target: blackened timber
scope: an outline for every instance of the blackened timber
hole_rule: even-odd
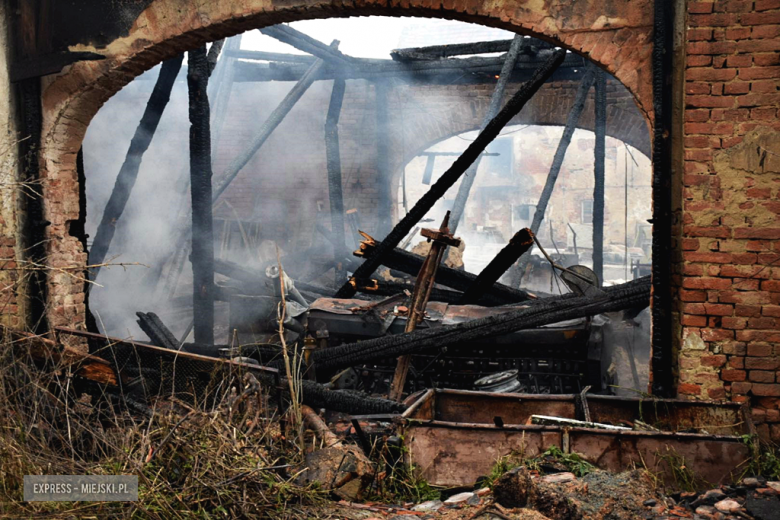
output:
[[[655,1],[654,7],[652,64],[653,84],[653,107],[654,113],[652,163],[652,205],[653,209],[652,232],[652,326],[651,349],[652,353],[651,368],[653,376],[652,394],[662,397],[673,397],[676,393],[674,373],[676,369],[675,353],[676,347],[673,340],[672,299],[673,290],[672,273],[673,258],[672,253],[672,191],[672,143],[674,130],[673,121],[673,67],[675,18],[685,14],[675,13],[674,3]]]
[[[594,154],[595,158],[594,171],[593,214],[593,270],[600,282],[604,282],[603,273],[604,212],[605,180],[605,149],[606,127],[606,79],[604,71],[599,69],[596,73],[595,92],[595,141]]]
[[[465,291],[459,304],[468,304],[477,303],[480,297],[490,289],[498,280],[518,259],[522,255],[529,250],[534,243],[533,234],[530,229],[524,228],[517,232],[508,243],[482,271],[477,277],[473,284]]]
[[[589,65],[587,74],[582,79],[578,88],[574,103],[567,117],[567,122],[557,148],[544,186],[535,210],[531,225],[531,232],[537,234],[543,220],[566,154],[567,150],[584,109],[588,94],[594,81],[595,75],[594,66]],[[528,263],[529,255],[519,261],[518,273],[522,277]]]
[[[392,207],[391,190],[391,178],[389,162],[389,142],[390,136],[388,114],[388,87],[386,82],[381,81],[374,84],[375,91],[376,117],[377,174],[378,190],[378,213],[377,232],[378,236],[384,237],[390,229],[392,223],[391,218]]]
[[[187,80],[189,95],[190,143],[190,169],[192,216],[192,238],[191,257],[193,273],[193,292],[194,338],[196,343],[214,344],[214,261],[212,205],[212,181],[210,127],[210,115],[207,91],[209,68],[205,45],[189,52]]]
[[[312,55],[324,60],[330,60],[348,65],[357,63],[361,60],[347,56],[342,53],[333,45],[329,46],[287,25],[280,25],[263,28],[259,31],[264,34]]]
[[[262,61],[267,61],[287,63],[302,63],[309,65],[315,61],[317,57],[309,55],[303,55],[251,50],[238,49],[234,50],[226,51],[226,56],[234,58]]]
[[[137,322],[142,331],[147,334],[152,344],[172,350],[178,350],[179,346],[179,342],[170,330],[166,327],[158,316],[154,313],[135,312],[138,318]]]
[[[424,47],[395,49],[390,52],[392,59],[397,61],[426,60],[438,59],[455,56],[507,52],[513,43],[513,39],[498,40],[458,44],[441,45]],[[525,39],[522,48],[523,53],[535,54],[540,50],[552,49],[553,45],[534,39]]]
[[[566,50],[560,50],[555,52],[545,64],[537,70],[532,80],[524,84],[499,113],[480,133],[464,152],[431,188],[399,222],[373,253],[354,273],[354,279],[368,279],[381,264],[383,257],[398,245],[433,206],[460,177],[498,135],[501,130],[524,106],[546,81],[563,61],[566,55]],[[347,298],[355,295],[355,288],[348,282],[337,292],[337,297]]]
[[[516,331],[604,313],[639,307],[646,307],[650,300],[650,280],[648,276],[626,283],[610,287],[601,294],[590,296],[560,298],[549,301],[541,300],[532,305],[459,324],[416,330],[410,333],[385,336],[321,350],[314,353],[314,361],[319,368],[344,368],[374,361],[443,347],[467,341],[506,334]]]
[[[211,75],[216,67],[220,54],[225,43],[225,39],[213,42],[209,49],[207,56],[209,75]]]
[[[342,177],[338,125],[345,92],[345,80],[341,78],[334,79],[325,126],[325,140],[328,183],[332,230],[331,239],[333,246],[335,262],[335,279],[339,284],[345,277],[343,263],[339,260],[346,251],[344,210]]]
[[[324,64],[323,60],[316,60],[309,68],[304,75],[288,93],[282,101],[266,120],[245,151],[234,159],[227,167],[213,193],[214,203],[238,174],[262,146],[307,90],[318,76]],[[335,49],[339,43],[335,40],[331,45]]]
[[[505,58],[500,75],[493,91],[490,104],[482,124],[482,129],[498,114],[511,73],[514,67],[524,40],[522,36],[516,35]],[[470,167],[461,181],[452,209],[452,232],[455,233],[464,213],[467,201],[478,171],[480,156]]]
[[[420,256],[395,247],[383,257],[381,263],[387,267],[416,277],[424,263],[424,258]],[[499,283],[495,283],[486,290],[483,296],[479,299],[479,303],[485,305],[499,305],[523,302],[531,298],[530,294],[520,289],[515,289]],[[473,286],[477,279],[476,275],[460,270],[454,269],[441,265],[437,272],[437,284],[442,285],[461,291],[466,291]],[[364,241],[360,247],[360,256],[369,257],[381,246],[382,242],[376,242],[372,244],[368,241]]]
[[[92,268],[91,279],[95,279],[105,259],[115,232],[117,223],[123,213],[137,178],[143,157],[153,138],[162,115],[169,101],[173,85],[181,67],[184,55],[180,55],[163,63],[158,77],[140,122],[132,139],[124,162],[117,176],[114,187],[105,208],[90,251],[90,264],[96,266]]]

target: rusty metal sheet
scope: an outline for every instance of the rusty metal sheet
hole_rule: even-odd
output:
[[[438,393],[435,405],[435,420],[440,421],[472,423],[482,423],[492,426],[498,416],[505,425],[521,425],[529,423],[531,415],[543,413],[560,417],[575,418],[575,407],[573,395],[531,395],[472,392],[468,391],[448,391]]]
[[[699,484],[708,488],[735,481],[744,470],[746,462],[750,459],[750,449],[736,437],[694,434],[658,433],[634,431],[605,433],[595,430],[573,429],[568,432],[570,450],[581,455],[584,459],[603,469],[618,472],[634,467],[641,468],[645,467],[662,478],[666,484],[673,485],[677,484],[670,463],[671,459],[679,461],[692,471],[697,478],[704,480]]]

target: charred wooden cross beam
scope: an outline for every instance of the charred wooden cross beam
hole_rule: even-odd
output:
[[[588,66],[588,71],[581,81],[576,94],[574,103],[568,115],[565,128],[559,142],[544,186],[535,210],[530,230],[535,234],[538,232],[543,220],[566,154],[567,150],[577,126],[585,105],[587,97],[595,77],[595,66]],[[522,277],[529,260],[530,255],[521,259],[517,268],[518,276],[518,282]]]
[[[189,93],[190,143],[190,169],[192,212],[192,250],[194,335],[195,343],[214,344],[214,259],[213,238],[210,115],[207,91],[208,78],[210,73],[205,46],[189,52],[187,81]]]
[[[452,44],[423,47],[396,49],[390,52],[392,59],[398,61],[431,60],[455,56],[507,52],[513,43],[514,39],[498,40],[458,44]],[[521,50],[524,54],[535,54],[540,50],[552,49],[554,45],[538,40],[525,38]]]
[[[105,208],[91,248],[89,252],[89,262],[97,267],[92,268],[91,279],[96,279],[101,266],[104,262],[119,220],[126,206],[137,178],[143,156],[151,142],[168,101],[183,60],[183,54],[163,63],[158,77],[140,122],[132,139],[123,164],[119,172],[113,189]]]
[[[593,270],[599,280],[603,282],[604,208],[605,184],[605,149],[606,127],[606,79],[604,71],[600,69],[596,72],[595,98],[595,145],[594,152],[595,156],[594,175],[593,208]]]
[[[248,148],[241,154],[234,158],[223,173],[218,184],[213,193],[213,201],[215,202],[266,141],[312,84],[319,74],[324,64],[323,60],[316,60],[309,68],[306,73],[288,93],[282,101],[263,124],[256,135],[252,139]],[[335,50],[338,46],[338,41],[334,40],[330,47]]]
[[[478,304],[492,306],[523,302],[528,300],[534,296],[522,290],[515,289],[499,283],[496,283],[486,289],[484,294],[478,300]],[[419,273],[424,261],[423,257],[395,247],[382,258],[381,265],[415,276]],[[477,279],[476,275],[444,266],[440,266],[437,275],[437,283],[461,291],[466,291],[473,286]],[[354,254],[359,257],[369,257],[381,246],[382,242],[378,242],[365,233],[361,233],[364,239],[359,248]],[[357,279],[357,284],[364,283],[365,279]]]
[[[483,270],[477,277],[473,284],[465,291],[460,302],[462,304],[474,304],[478,302],[480,297],[487,292],[510,267],[525,253],[534,245],[533,234],[530,229],[524,228],[517,232],[510,241]]]
[[[650,276],[607,288],[595,296],[570,296],[537,301],[530,305],[520,306],[515,310],[454,325],[448,325],[426,329],[419,329],[409,333],[380,337],[317,351],[313,356],[318,368],[344,368],[391,357],[396,357],[425,350],[440,349],[457,343],[506,334],[516,331],[589,316],[607,312],[646,307],[650,300]]]
[[[467,149],[437,181],[431,188],[399,222],[365,262],[355,271],[353,279],[368,279],[381,264],[383,257],[395,248],[414,226],[462,175],[484,150],[496,137],[504,126],[517,114],[565,59],[566,51],[560,50],[555,52],[545,64],[535,74],[533,79],[523,85],[498,114],[480,133]],[[348,282],[337,293],[338,298],[349,298],[355,294],[355,289],[352,283]]]
[[[406,333],[412,332],[423,319],[428,301],[435,282],[436,273],[448,246],[458,247],[460,243],[459,239],[453,237],[448,227],[450,215],[449,210],[445,216],[439,230],[423,229],[420,233],[431,242],[431,247],[417,277],[410,303],[405,329]],[[407,354],[399,357],[392,382],[389,396],[391,400],[400,401],[402,396],[408,372],[411,362],[411,356]]]
[[[489,107],[482,123],[482,128],[485,128],[498,113],[500,109],[506,86],[508,83],[522,46],[524,39],[522,36],[516,34],[507,54],[499,77],[494,89]],[[455,232],[462,218],[469,195],[477,174],[480,161],[478,157],[470,167],[462,180],[453,205],[452,212],[452,232]]]
[[[271,37],[323,60],[332,61],[346,65],[353,65],[361,62],[362,60],[348,56],[342,53],[333,45],[329,46],[287,25],[281,24],[260,29],[261,33]]]

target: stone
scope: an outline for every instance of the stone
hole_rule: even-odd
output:
[[[481,497],[486,495],[490,493],[491,491],[492,490],[488,487],[484,487],[476,491],[476,494]]]
[[[389,517],[388,520],[419,520],[419,517],[415,515],[394,515],[396,516]]]
[[[443,502],[439,500],[430,500],[432,501],[427,501],[419,504],[413,507],[411,511],[420,512],[425,512],[436,511],[443,506]]]
[[[477,496],[472,492],[464,492],[452,496],[445,500],[443,504],[450,505],[457,505],[462,504],[466,502],[474,496]]]
[[[715,508],[711,506],[700,506],[695,509],[695,513],[699,515],[707,515],[712,516],[715,512]]]
[[[766,483],[766,486],[780,492],[780,482],[776,481],[770,481]]]
[[[759,486],[760,482],[758,478],[753,477],[749,477],[742,480],[742,485],[749,488],[755,488]]]
[[[473,496],[468,499],[466,503],[469,505],[479,505],[481,501],[481,498],[475,493]]]
[[[756,489],[756,493],[761,495],[768,496],[777,496],[780,492],[772,488],[768,487],[764,488],[758,488]]]
[[[719,511],[725,513],[733,513],[738,511],[742,508],[740,504],[734,500],[730,499],[726,499],[718,502],[714,504],[715,508]]]
[[[560,473],[557,473],[545,476],[541,478],[542,481],[548,483],[563,483],[572,481],[576,479],[576,477],[573,473],[569,472],[564,472]]]
[[[699,506],[704,505],[713,505],[718,502],[723,500],[726,498],[726,494],[719,489],[712,489],[701,495],[690,504],[690,508],[694,509]]]
[[[648,507],[652,507],[656,505],[657,503],[658,502],[654,499],[649,499],[643,502],[644,507],[645,506]]]

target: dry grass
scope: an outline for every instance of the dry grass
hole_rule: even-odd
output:
[[[34,368],[31,360],[19,359],[18,352],[24,350],[24,345],[15,345],[6,336],[0,344],[0,414],[4,419],[0,433],[0,518],[160,518],[313,518],[312,507],[324,493],[313,487],[303,488],[292,483],[295,466],[302,458],[296,441],[288,441],[263,390],[250,376],[219,397],[217,405],[211,409],[170,399],[153,404],[146,415],[133,414],[117,407],[115,399],[71,377],[67,367]],[[23,503],[23,476],[44,474],[139,475],[139,501],[130,503],[45,502]]]

